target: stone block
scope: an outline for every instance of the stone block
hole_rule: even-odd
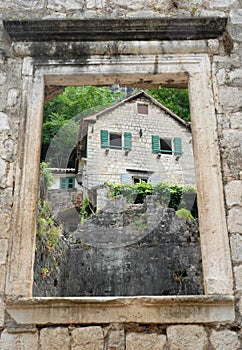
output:
[[[235,283],[236,290],[237,292],[241,292],[242,290],[242,265],[234,267],[234,271]]]
[[[234,207],[229,210],[228,219],[228,229],[230,233],[242,233],[242,208],[240,207]]]
[[[70,348],[70,339],[69,335],[68,328],[60,327],[48,327],[50,328],[45,328],[40,331],[40,349],[43,350],[60,350],[58,349],[65,350],[69,350]]]
[[[0,327],[3,327],[4,325],[4,316],[5,310],[4,301],[3,303],[2,299],[0,299]]]
[[[9,122],[7,114],[0,112],[0,133],[3,130],[9,129]]]
[[[99,9],[104,8],[106,4],[106,0],[87,0],[86,5],[87,9]]]
[[[210,337],[210,341],[212,345],[214,350],[231,350],[231,349],[235,350],[239,350],[240,348],[240,343],[237,335],[235,332],[228,330],[217,331],[213,330]]]
[[[237,8],[230,10],[230,19],[232,24],[241,25],[242,25],[242,9]]]
[[[214,0],[209,2],[209,7],[213,9],[219,8],[220,9],[224,8],[225,9],[227,10],[227,7],[231,6],[236,3],[237,3],[237,0],[223,0],[225,1],[218,0]]]
[[[241,126],[242,114],[241,112],[238,112],[233,114],[230,117],[230,124],[232,129],[241,129],[242,125]]]
[[[35,350],[39,350],[38,345],[38,333],[36,332],[32,333],[28,332],[24,333],[11,334],[4,330],[1,335],[0,344],[0,349],[3,350],[30,350],[28,349]]]
[[[233,41],[241,41],[242,39],[242,37],[241,26],[237,25],[232,25],[234,26],[228,26],[229,32],[230,35]]]
[[[71,350],[103,350],[104,346],[104,336],[102,328],[98,326],[92,326],[94,327],[90,327],[76,328],[72,330],[71,335],[72,335]]]
[[[164,349],[166,342],[166,337],[165,335],[157,334],[148,334],[134,333],[130,333],[126,335],[126,350],[160,350]]]
[[[171,326],[167,328],[168,343],[170,347],[170,349],[175,350],[204,350],[208,345],[208,340],[207,335],[203,327],[202,326],[192,325],[184,325],[186,326],[180,325],[182,326],[179,325],[175,326]]]
[[[125,349],[124,333],[124,329],[120,329],[122,330],[110,330],[108,334],[108,345],[107,350],[121,350]]]
[[[242,205],[242,182],[238,180],[239,181],[232,181],[228,183],[225,187],[225,190],[226,202],[228,206],[228,207],[232,207],[234,205]]]
[[[8,233],[10,226],[10,222],[11,216],[6,213],[0,212],[0,233],[0,237],[3,238],[9,237],[9,231]],[[0,210],[1,212],[1,204],[0,206]],[[0,195],[0,200],[2,199]]]
[[[34,10],[36,11],[42,9],[44,6],[45,1],[43,0],[21,0],[21,6],[25,11],[30,10],[36,9]],[[15,3],[14,1],[14,6],[17,6],[18,2],[19,3],[17,0]]]
[[[238,69],[233,69],[228,73],[224,82],[229,86],[242,87],[242,79],[241,75],[242,73],[242,69],[240,68]]]
[[[54,0],[48,3],[47,7],[53,10],[82,10],[84,3],[84,1],[82,0],[69,0],[64,2],[61,0]]]
[[[219,89],[219,100],[221,105],[222,105],[225,112],[239,112],[242,105],[242,97],[241,88],[224,86],[222,88],[222,85]]]
[[[6,262],[8,247],[8,240],[6,239],[0,239],[0,265],[5,264]]]
[[[241,295],[239,302],[239,311],[242,319],[242,297]]]
[[[7,164],[4,160],[0,158],[0,184],[4,187],[5,187],[6,177]]]
[[[17,104],[19,95],[20,95],[20,93],[19,89],[17,89],[13,88],[8,91],[8,93],[7,102],[10,107],[14,107]]]
[[[231,235],[230,240],[231,251],[232,257],[233,262],[238,263],[242,263],[242,236],[238,234],[233,234],[235,235]]]
[[[5,287],[6,271],[6,265],[0,265],[0,295],[3,295],[4,293]]]

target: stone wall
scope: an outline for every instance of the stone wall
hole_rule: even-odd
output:
[[[37,251],[35,262],[34,285],[33,296],[62,296],[66,297],[95,296],[174,295],[196,295],[203,294],[203,283],[199,231],[197,219],[187,221],[176,217],[174,209],[163,208],[158,204],[153,196],[148,196],[144,204],[130,205],[121,198],[115,201],[108,201],[105,208],[100,212],[86,219],[65,243],[62,238],[54,248],[49,250],[47,242],[42,242]]]
[[[139,350],[155,348],[186,349],[241,349],[242,287],[241,160],[241,103],[242,9],[240,0],[182,1],[108,1],[14,0],[10,2],[0,1],[1,18],[15,19],[113,18],[156,17],[161,21],[167,15],[170,21],[175,18],[178,26],[179,19],[185,16],[193,16],[193,20],[202,20],[204,16],[219,16],[228,18],[226,29],[219,36],[194,38],[200,29],[191,27],[187,40],[176,42],[176,35],[170,35],[174,41],[153,42],[149,40],[144,43],[102,42],[92,43],[88,46],[81,43],[17,43],[13,45],[2,24],[0,35],[0,107],[0,281],[0,348],[4,350],[15,349],[58,349],[60,340],[62,348],[83,349],[133,349],[138,346]],[[190,69],[189,84],[192,117],[198,112],[199,118],[193,118],[193,130],[196,139],[202,137],[201,147],[195,146],[196,175],[199,179],[199,196],[203,268],[205,275],[205,288],[209,291],[208,295],[196,297],[170,297],[119,299],[92,299],[88,300],[42,299],[31,298],[34,239],[38,169],[41,122],[42,103],[44,99],[43,84],[56,85],[109,82],[116,79],[127,83],[135,71],[137,86],[142,85],[139,76],[142,64],[146,62],[148,79],[158,79],[159,74],[153,74],[155,68],[170,80],[163,79],[164,84],[174,84],[174,79],[181,84],[185,75],[183,67],[191,63],[192,68],[195,61],[207,63],[203,67],[211,67],[208,72],[204,69],[202,74]],[[163,70],[162,65],[154,66],[156,54],[160,63],[164,58],[171,63]],[[92,67],[87,78],[78,76],[89,63]],[[128,57],[131,61],[136,54],[135,70],[127,70]],[[78,69],[72,69],[67,80],[66,73],[71,64],[72,54]],[[45,82],[40,74],[45,63],[49,73]],[[89,49],[97,52],[103,57],[88,58]],[[214,160],[204,164],[204,159],[215,154],[218,148],[219,156],[208,158]],[[123,74],[117,68],[118,76],[113,64],[119,61]],[[214,186],[217,180],[222,174],[222,185]],[[174,66],[184,74],[175,74]],[[33,70],[31,55],[36,59]],[[174,63],[173,56],[182,55]],[[233,271],[231,283],[230,261]],[[64,72],[56,69],[61,64]],[[197,103],[202,108],[195,111]],[[199,80],[202,85],[194,88]],[[207,204],[213,200],[213,207]],[[108,74],[114,76],[109,81]],[[231,242],[228,249],[227,238]],[[213,273],[206,274],[211,268]],[[99,68],[99,73],[95,67],[95,63]]]
[[[152,327],[140,326],[135,327],[134,325],[124,327],[119,324],[111,324],[103,327],[102,325],[77,327],[72,325],[63,327],[47,327],[36,330],[27,331],[21,334],[3,332],[0,345],[2,350],[19,349],[21,345],[23,349],[31,349],[35,350],[39,349],[50,350],[55,349],[90,350],[101,350],[105,349],[112,350],[164,350],[169,349],[176,350],[193,350],[216,349],[237,350],[241,349],[236,332],[225,329],[214,329],[210,326],[205,327],[196,325],[175,325],[166,327],[162,327],[156,324]]]
[[[68,255],[69,243],[67,239],[63,236],[57,237],[54,245],[49,242],[48,237],[38,237],[36,240],[36,248],[34,270],[33,292],[33,296],[52,297],[57,296],[63,296],[62,291],[62,278],[63,274],[62,271],[64,267],[68,262],[67,259]]]

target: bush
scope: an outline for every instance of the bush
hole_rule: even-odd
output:
[[[162,206],[172,208],[177,211],[179,208],[184,207],[185,209],[192,210],[193,217],[197,217],[196,198],[196,191],[195,187],[189,186],[183,186],[175,184],[160,183],[153,185],[150,183],[143,182],[132,185],[130,184],[121,184],[123,183],[116,184],[108,183],[109,189],[109,198],[112,199],[116,198],[118,195],[122,195],[126,198],[128,202],[137,204],[138,203],[143,203],[147,195],[156,195],[157,200]]]
[[[189,210],[185,209],[186,208],[182,208],[178,210],[177,209],[176,214],[179,219],[183,219],[187,221],[194,219],[194,218]]]

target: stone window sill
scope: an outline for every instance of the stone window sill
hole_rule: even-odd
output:
[[[235,317],[234,310],[234,297],[226,295],[211,295],[207,296],[149,296],[127,297],[79,297],[57,298],[53,297],[49,298],[22,298],[15,300],[8,300],[6,304],[6,310],[10,317],[19,325],[42,325],[47,324],[51,325],[70,324],[96,324],[119,323],[130,323],[130,322],[147,324],[150,323],[165,324],[170,323],[190,323],[233,322]]]

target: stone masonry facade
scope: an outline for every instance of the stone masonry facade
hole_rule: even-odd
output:
[[[152,349],[191,350],[238,350],[242,348],[242,217],[241,213],[242,171],[241,165],[242,57],[242,5],[240,0],[187,0],[165,1],[141,0],[137,1],[95,0],[15,0],[0,2],[0,14],[5,24],[1,23],[0,42],[0,266],[0,350],[46,350],[50,349],[115,350],[148,350]],[[36,203],[38,183],[38,166],[40,151],[41,119],[45,86],[76,85],[83,83],[102,85],[117,81],[121,83],[141,85],[157,84],[163,76],[163,85],[169,86],[189,84],[196,173],[198,188],[198,199],[205,295],[197,296],[118,298],[32,298],[33,262],[35,239]],[[144,41],[100,40],[84,43],[67,41],[56,34],[57,42],[41,35],[33,42],[27,38],[31,31],[25,31],[24,39],[14,41],[11,30],[6,31],[6,20],[19,21],[27,19],[27,24],[34,32],[34,25],[31,19],[46,20],[86,19],[90,20],[103,18],[132,20],[139,17],[145,28],[145,18],[165,22],[170,39],[157,39],[153,30],[153,37]],[[181,41],[182,30],[177,29],[189,16],[195,24],[214,18],[226,18],[226,27],[215,35],[205,36],[210,26],[198,37],[199,27],[191,27],[186,39]],[[168,30],[175,17],[176,23],[176,34]],[[21,32],[21,23],[14,35]],[[214,20],[214,25],[219,26],[220,20]],[[109,29],[104,38],[113,33]],[[60,35],[67,35],[66,30]]]
[[[145,178],[148,182],[155,183],[164,182],[173,184],[174,183],[182,185],[195,185],[194,163],[192,149],[192,136],[188,125],[177,120],[166,111],[156,105],[148,98],[140,94],[136,98],[125,101],[116,107],[108,109],[91,118],[97,122],[89,124],[87,140],[87,155],[83,175],[83,187],[90,188],[108,182],[117,183],[124,182],[121,176],[127,176],[126,183],[133,183],[131,178],[138,177]],[[122,149],[101,148],[100,132],[106,129],[109,133],[117,133],[122,135]],[[167,154],[161,153],[158,155],[152,151],[152,135],[157,135],[161,138],[171,140],[171,146],[174,154]],[[174,139],[179,137],[181,140],[182,154],[178,156],[174,153]],[[132,145],[128,151],[124,149],[124,136],[125,132],[130,133]],[[146,115],[137,112],[137,105],[142,103],[148,106],[148,114]]]

